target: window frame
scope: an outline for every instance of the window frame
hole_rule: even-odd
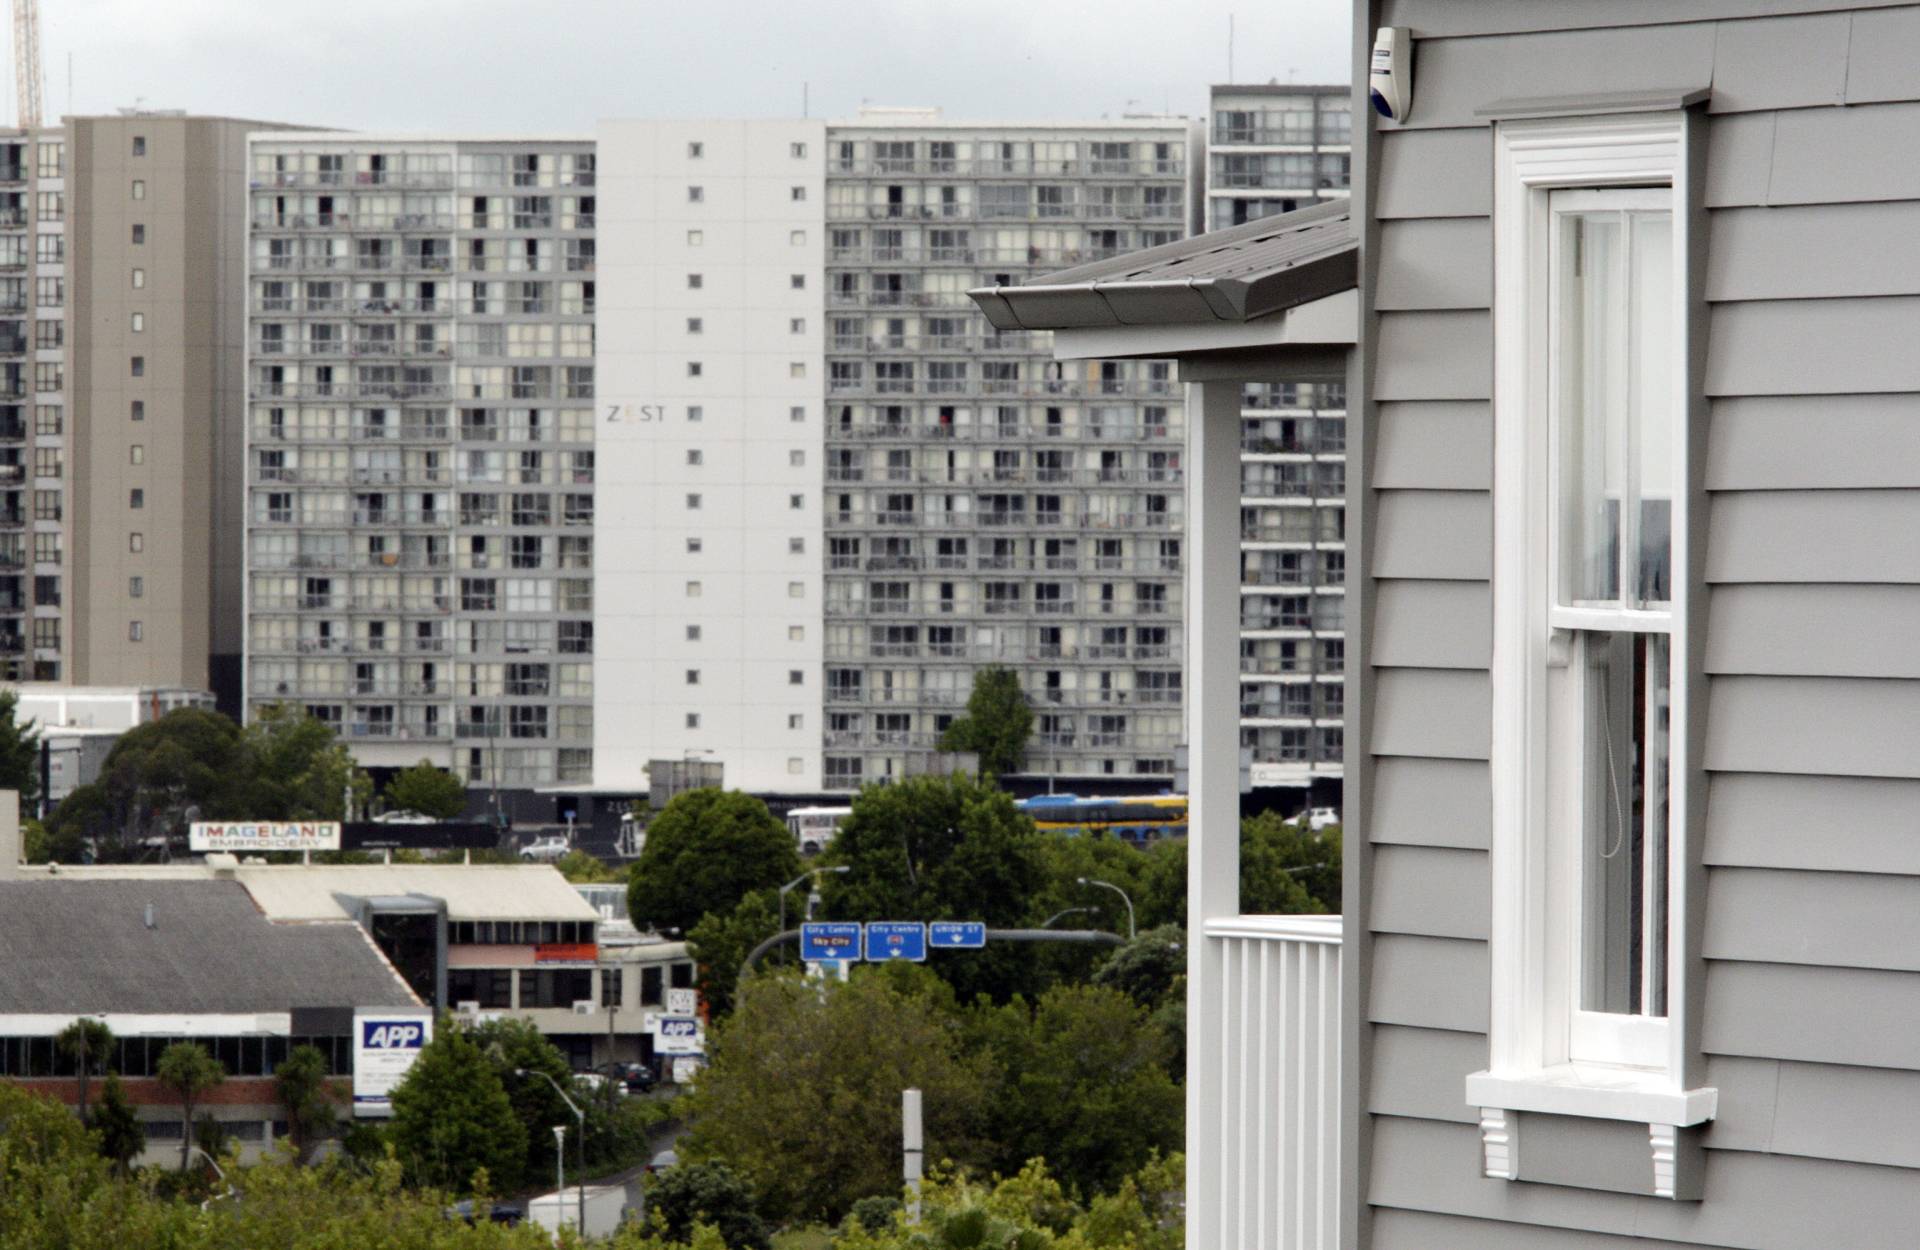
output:
[[[1698,344],[1704,335],[1704,123],[1697,109],[1502,120],[1494,126],[1494,523],[1491,781],[1492,785],[1489,1068],[1466,1077],[1465,1100],[1480,1111],[1488,1176],[1515,1178],[1511,1112],[1520,1111],[1636,1121],[1647,1124],[1655,1139],[1714,1117],[1718,1092],[1702,1086],[1704,1062],[1699,1043],[1701,849],[1705,790],[1701,768],[1705,679],[1695,605],[1703,602],[1705,411]],[[1554,431],[1560,415],[1550,321],[1552,196],[1555,191],[1653,188],[1667,191],[1673,234],[1675,456],[1671,530],[1671,737],[1669,767],[1667,1018],[1655,1029],[1656,1066],[1570,1060],[1568,1046],[1577,1000],[1572,938],[1579,922],[1572,841],[1578,833],[1548,822],[1548,666],[1567,662],[1566,609],[1552,607],[1558,527],[1545,524],[1557,499]],[[1559,770],[1579,776],[1576,751],[1569,749]],[[1670,1170],[1655,1190],[1674,1197]]]

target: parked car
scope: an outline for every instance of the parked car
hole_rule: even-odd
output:
[[[371,818],[374,824],[427,825],[440,823],[431,817],[410,811],[390,811]]]
[[[643,1094],[651,1091],[657,1085],[657,1076],[649,1065],[639,1063],[617,1063],[610,1066],[615,1079],[621,1081],[628,1094]]]
[[[649,1174],[654,1174],[678,1164],[677,1152],[671,1148],[666,1148],[656,1153],[647,1164],[645,1170]]]
[[[563,857],[572,849],[565,836],[551,835],[534,839],[520,849],[519,856],[523,861],[554,863]]]
[[[525,1220],[525,1208],[519,1204],[512,1202],[496,1202],[491,1205],[488,1215],[490,1222],[511,1226],[519,1225]],[[470,1198],[451,1204],[445,1211],[447,1218],[461,1220],[469,1224],[476,1224],[475,1204]]]
[[[1339,809],[1332,807],[1315,807],[1310,810],[1308,817],[1308,826],[1313,832],[1318,832],[1331,826],[1339,824],[1341,819]]]
[[[613,1079],[604,1073],[595,1071],[574,1073],[573,1081],[595,1099],[602,1098],[610,1084],[624,1097],[628,1092],[624,1081]]]

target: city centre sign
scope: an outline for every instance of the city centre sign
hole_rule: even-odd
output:
[[[197,853],[280,852],[332,851],[341,849],[341,823],[336,821],[312,821],[308,822],[193,822],[190,828],[190,850]]]

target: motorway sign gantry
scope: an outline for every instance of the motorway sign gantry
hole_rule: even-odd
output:
[[[811,962],[859,960],[862,953],[862,926],[856,922],[813,922],[802,924],[800,931],[800,951],[802,960]]]
[[[869,922],[866,926],[865,958],[869,961],[880,962],[891,960],[925,961],[926,957],[926,926],[920,922]]]
[[[986,945],[986,924],[981,922],[935,921],[929,927],[929,945],[936,949],[981,949]]]

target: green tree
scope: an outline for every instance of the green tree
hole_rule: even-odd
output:
[[[480,1022],[467,1030],[470,1037],[492,1067],[526,1136],[525,1175],[539,1178],[553,1175],[555,1144],[550,1130],[556,1123],[568,1126],[570,1168],[579,1145],[572,1139],[577,1127],[573,1113],[543,1074],[571,1094],[574,1076],[567,1058],[529,1019],[503,1017]]]
[[[687,934],[690,951],[697,963],[700,992],[711,1013],[720,1016],[732,1010],[737,979],[744,959],[762,941],[779,931],[777,890],[769,889],[750,892],[729,913],[707,913]]]
[[[669,802],[648,827],[646,846],[630,871],[629,910],[635,924],[687,932],[707,913],[729,913],[748,892],[781,885],[799,873],[801,867],[793,836],[759,799],[734,791],[705,788],[682,793]]]
[[[0,790],[18,790],[21,816],[30,818],[37,810],[40,786],[41,736],[33,719],[21,722],[17,719],[18,691],[0,689]]]
[[[1033,726],[1033,713],[1014,670],[1000,666],[990,666],[976,671],[965,713],[951,722],[939,741],[944,751],[977,753],[981,773],[998,776],[1019,772],[1024,767],[1026,747]]]
[[[849,871],[821,877],[827,916],[843,920],[978,920],[995,927],[1017,927],[1034,918],[1035,896],[1045,888],[1044,839],[1006,793],[976,776],[917,777],[861,790],[824,859]],[[1036,960],[1030,949],[1005,944],[980,951],[943,954],[939,968],[966,999],[980,992],[1002,997],[1019,990],[1035,990],[1044,983],[1046,963]]]
[[[86,1130],[62,1103],[0,1081],[0,1246],[42,1247],[106,1244],[87,1242],[86,1215],[93,1198],[110,1184],[110,1164],[96,1151]]]
[[[1013,1173],[1028,1159],[1044,1156],[1061,1180],[1084,1195],[1106,1191],[1156,1153],[1178,1149],[1182,1141],[1184,1097],[1165,1069],[1167,1040],[1142,1009],[1118,991],[1096,986],[1057,986],[1031,1007],[1019,998],[1001,1007],[977,1006],[969,1029],[996,1059],[1002,1075],[991,1100],[988,1137],[998,1146],[993,1164],[1003,1173]]]
[[[570,883],[610,883],[620,880],[620,874],[600,859],[585,851],[575,849],[569,851],[558,860],[555,866]]]
[[[225,1068],[199,1042],[174,1042],[163,1051],[155,1068],[155,1074],[161,1084],[173,1092],[180,1102],[182,1113],[181,1170],[186,1171],[194,1138],[195,1107],[205,1093],[223,1083],[226,1076]]]
[[[693,1127],[683,1141],[682,1157],[697,1161],[725,1161],[761,1193],[761,1210],[771,1219],[837,1219],[860,1197],[897,1190],[900,1090],[914,1086],[924,1091],[928,1157],[976,1160],[984,1154],[975,1136],[990,1069],[984,1056],[963,1054],[957,1022],[941,1010],[934,995],[902,992],[882,972],[862,970],[846,983],[811,984],[790,973],[757,974],[742,990],[732,1015],[717,1024],[709,1040],[710,1065],[682,1103]]]
[[[275,1089],[286,1115],[297,1158],[302,1163],[309,1162],[317,1145],[330,1133],[337,1121],[337,1094],[329,1077],[327,1056],[316,1047],[304,1044],[293,1048],[275,1071]]]
[[[392,1093],[393,1116],[388,1133],[396,1153],[412,1182],[466,1194],[471,1191],[476,1173],[483,1168],[495,1184],[510,1191],[520,1183],[528,1150],[527,1133],[501,1081],[495,1065],[467,1031],[443,1016],[432,1040],[422,1048],[411,1069]]]
[[[394,811],[409,812],[441,820],[454,820],[462,815],[466,806],[466,787],[455,775],[422,759],[416,765],[398,772],[387,784],[384,795],[388,807]]]
[[[138,853],[141,838],[179,833],[189,807],[208,820],[248,816],[245,788],[252,771],[237,724],[219,713],[199,708],[180,708],[127,732],[114,743],[95,782],[78,787],[54,810],[48,822],[50,857],[65,862],[76,861],[89,840],[106,860]]]
[[[55,1044],[61,1055],[75,1063],[78,1111],[83,1124],[89,1121],[89,1088],[91,1078],[97,1070],[103,1070],[113,1052],[115,1041],[112,1031],[101,1019],[79,1016],[56,1035]]]
[[[684,1240],[692,1237],[696,1223],[715,1227],[729,1250],[768,1250],[771,1235],[756,1210],[757,1196],[751,1183],[723,1163],[688,1163],[670,1167],[649,1180],[644,1197],[649,1213],[656,1213],[665,1236]]]
[[[1282,821],[1276,813],[1267,812],[1241,821],[1241,912],[1247,914],[1303,914],[1338,913],[1341,909],[1341,831],[1337,825],[1316,833],[1305,826]]]
[[[117,1172],[124,1175],[134,1159],[144,1150],[146,1142],[145,1133],[136,1111],[126,1097],[124,1087],[117,1073],[109,1070],[104,1080],[99,1101],[93,1113],[91,1127],[98,1137],[100,1154],[114,1164]]]
[[[272,704],[257,710],[244,732],[244,748],[252,771],[246,797],[251,818],[278,820],[336,820],[346,818],[347,795],[351,790],[355,810],[364,810],[372,791],[370,778],[355,766],[351,753],[329,726],[293,704]]]
[[[1169,1001],[1186,974],[1186,932],[1177,926],[1165,925],[1141,932],[1135,939],[1112,953],[1093,974],[1091,983],[1123,993],[1144,1010],[1154,1011]]]

